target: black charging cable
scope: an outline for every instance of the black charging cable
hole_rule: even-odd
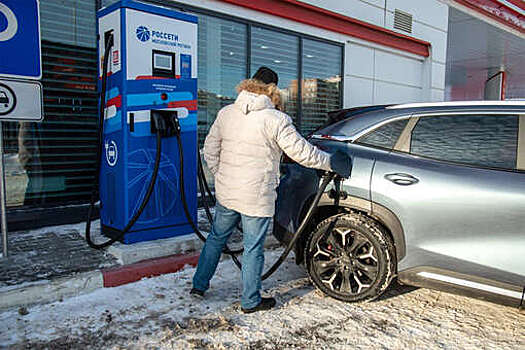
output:
[[[178,146],[180,171],[179,172],[179,191],[185,214],[188,221],[197,236],[204,242],[206,241],[206,237],[200,231],[191,216],[187,203],[185,191],[184,180],[184,157],[181,137],[180,132],[181,129],[179,121],[177,117],[173,115],[172,121],[174,124],[177,131],[175,134]],[[232,259],[240,270],[242,266],[236,255],[234,251],[232,251],[226,246],[223,252],[230,255]]]
[[[103,61],[103,71],[99,113],[99,125],[97,155],[96,172],[86,223],[86,229],[85,233],[87,242],[90,247],[96,249],[102,249],[107,247],[122,239],[126,233],[130,230],[142,214],[150,199],[153,192],[157,177],[160,164],[161,154],[161,144],[162,134],[166,128],[164,121],[160,116],[152,116],[152,123],[155,123],[156,131],[156,152],[154,168],[146,193],[138,209],[130,220],[126,225],[123,230],[118,231],[115,236],[102,243],[95,243],[91,236],[91,224],[96,202],[99,197],[99,187],[101,163],[101,157],[103,145],[105,110],[105,101],[107,85],[107,77],[109,57],[110,50],[113,45],[113,36],[111,33],[106,44]]]

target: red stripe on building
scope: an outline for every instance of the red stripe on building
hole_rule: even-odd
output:
[[[183,101],[174,101],[168,102],[168,107],[171,108],[184,107],[188,109],[189,110],[197,110],[197,100],[187,100]]]
[[[117,96],[107,101],[106,105],[107,107],[115,105],[117,108],[120,108],[122,104],[122,96],[120,95]]]
[[[495,0],[454,0],[455,2],[471,9],[477,12],[525,34],[525,16],[521,14],[512,8],[505,5]],[[521,4],[524,8],[525,5]]]
[[[265,13],[336,32],[397,49],[426,57],[429,57],[429,48],[431,43],[405,35],[362,21],[321,8],[294,0],[222,0],[222,1],[254,10]]]

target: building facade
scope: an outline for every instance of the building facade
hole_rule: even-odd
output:
[[[184,1],[150,0],[151,3],[194,14],[199,18],[198,45],[198,119],[201,144],[219,109],[235,100],[237,84],[264,65],[277,71],[286,111],[293,119],[298,128],[305,136],[324,122],[328,111],[363,105],[470,98],[479,100],[485,96],[466,91],[483,91],[485,78],[496,71],[490,62],[480,63],[473,71],[460,42],[450,40],[459,36],[466,18],[472,22],[469,28],[480,23],[500,35],[499,40],[510,40],[516,50],[512,55],[505,55],[504,48],[496,47],[501,57],[515,71],[504,75],[517,77],[524,35],[523,8],[511,1],[481,0],[345,0],[190,0]],[[97,98],[96,10],[116,1],[110,0],[40,0],[41,12],[44,100],[45,119],[43,123],[6,123],[4,133],[8,215],[10,229],[24,228],[77,221],[83,219],[95,174]],[[473,4],[488,3],[505,5],[513,19],[488,13],[485,8]],[[511,84],[514,98],[522,97],[522,85],[516,77]],[[496,39],[479,37],[488,43]],[[499,65],[497,71],[505,70],[505,66]],[[465,79],[459,79],[459,74],[465,74]],[[493,51],[487,48],[487,57]]]

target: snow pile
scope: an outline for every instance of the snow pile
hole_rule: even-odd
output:
[[[0,314],[0,347],[70,349],[148,349],[152,348],[169,349],[197,348],[222,349],[243,349],[324,348],[345,349],[384,348],[388,349],[437,348],[498,348],[525,349],[525,315],[512,308],[429,290],[395,286],[379,301],[361,304],[347,304],[325,297],[313,289],[301,267],[296,266],[291,256],[276,274],[262,284],[266,294],[275,296],[278,303],[276,308],[270,311],[246,315],[239,312],[240,274],[229,259],[222,261],[205,299],[201,301],[188,296],[194,269],[190,268],[175,274],[166,275],[115,288],[102,289],[89,294],[50,304],[29,308],[29,314],[21,316],[15,309]],[[266,252],[266,266],[274,262],[282,250],[275,250]]]

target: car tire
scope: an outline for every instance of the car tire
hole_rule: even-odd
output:
[[[391,238],[384,228],[371,218],[362,214],[353,212],[333,216],[319,223],[309,238],[305,248],[305,261],[307,270],[312,282],[317,288],[330,297],[347,302],[355,302],[370,301],[380,296],[388,287],[396,272],[395,248]]]

